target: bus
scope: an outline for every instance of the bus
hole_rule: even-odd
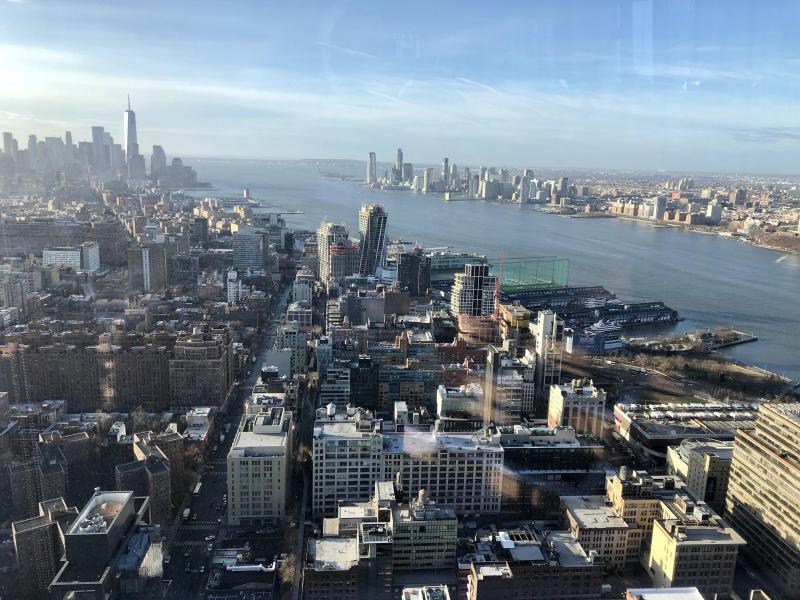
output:
[[[183,523],[188,523],[190,514],[190,508],[185,508],[182,514],[182,519]]]
[[[198,482],[194,489],[193,494],[193,496],[197,497],[198,495],[199,497],[202,485],[202,483],[200,482]]]

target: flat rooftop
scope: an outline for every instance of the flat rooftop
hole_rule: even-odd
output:
[[[98,493],[92,497],[67,531],[66,535],[82,535],[104,533],[110,530],[117,517],[127,503],[133,501],[133,493],[128,491],[107,491]]]
[[[501,453],[504,449],[498,444],[489,443],[480,440],[470,433],[460,434],[456,433],[428,432],[407,432],[405,433],[392,433],[384,434],[384,449],[389,452],[422,453],[427,452],[431,453],[446,449],[450,451],[473,451],[478,450]]]
[[[605,496],[561,496],[561,504],[570,514],[580,528],[593,529],[591,528],[602,529],[614,528],[625,529],[630,528],[624,519],[616,515],[613,507],[607,505]]]
[[[630,600],[704,600],[704,598],[697,588],[693,587],[677,588],[632,588],[628,589],[626,598]]]
[[[331,537],[314,540],[309,540],[308,553],[308,567],[316,571],[346,571],[357,566],[359,558],[358,553],[358,542],[356,538]]]

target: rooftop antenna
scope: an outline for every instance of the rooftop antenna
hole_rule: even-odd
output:
[[[128,105],[128,111],[130,111],[131,110],[130,105],[130,94],[127,95]]]

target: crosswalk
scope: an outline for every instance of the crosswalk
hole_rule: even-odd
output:
[[[208,543],[201,539],[199,540],[179,540],[174,542],[173,546],[177,548],[183,548],[206,547]]]
[[[196,522],[182,524],[179,528],[179,533],[182,531],[216,531],[220,525],[215,521],[200,521]]]

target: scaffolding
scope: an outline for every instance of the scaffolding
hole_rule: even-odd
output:
[[[491,275],[500,277],[500,288],[502,292],[509,293],[519,292],[535,288],[548,287],[562,287],[567,285],[569,273],[569,259],[554,257],[523,257],[513,258],[505,257],[501,268],[501,259],[491,259],[489,262]]]

